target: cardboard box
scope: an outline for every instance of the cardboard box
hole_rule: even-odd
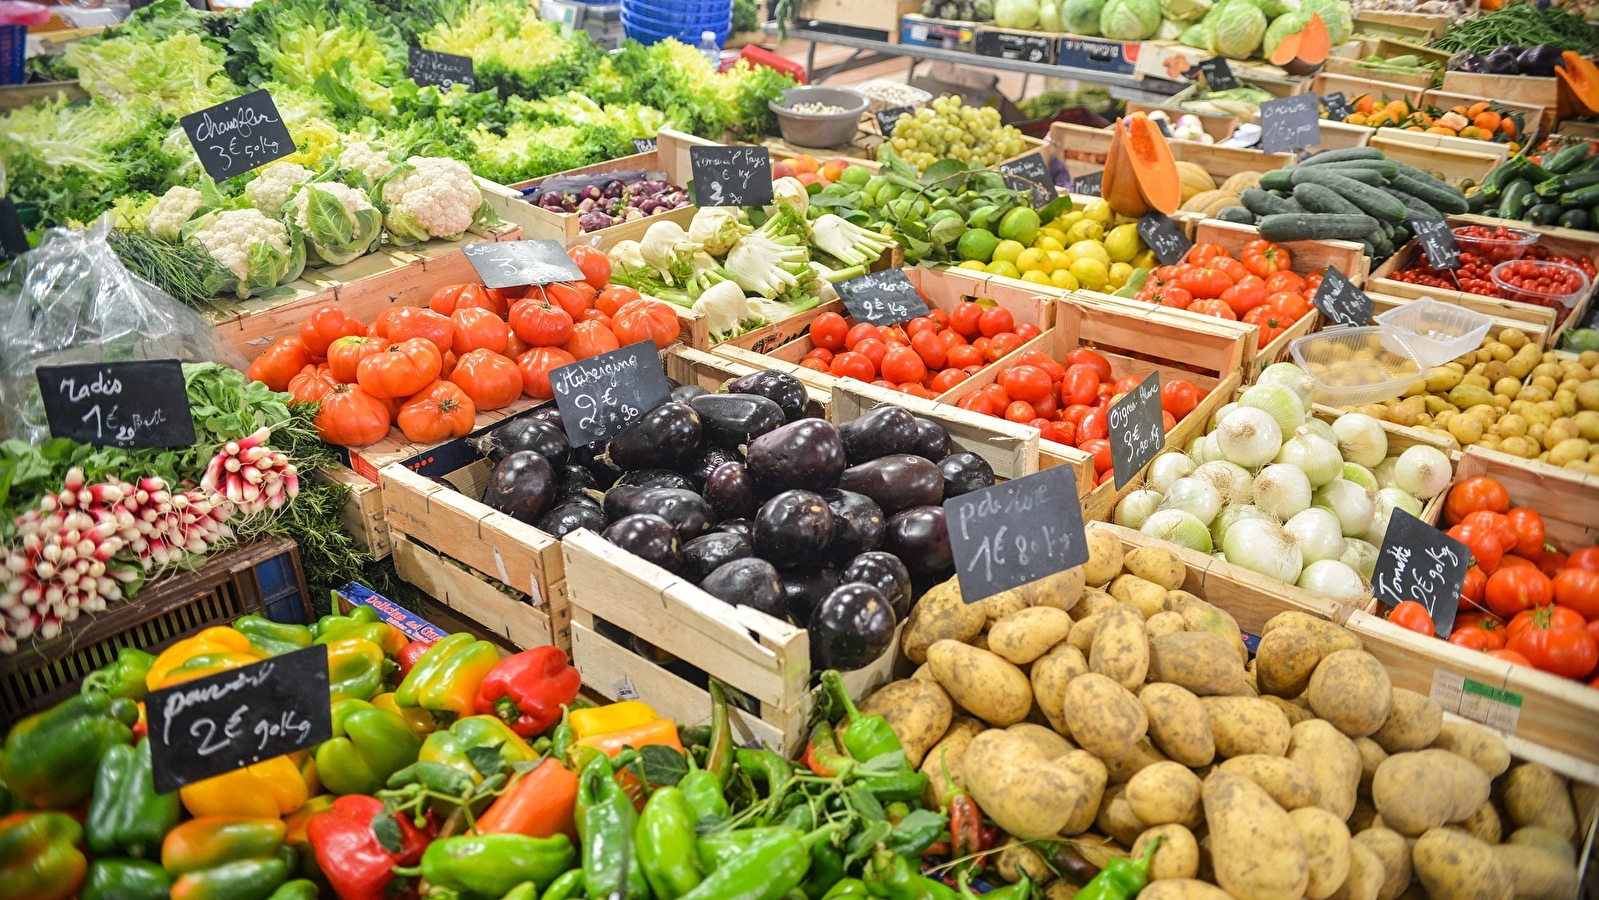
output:
[[[1052,36],[1038,32],[983,26],[976,30],[974,50],[977,55],[1016,61],[1047,64],[1054,63],[1055,48]]]
[[[1056,45],[1056,61],[1058,65],[1089,69],[1129,75],[1134,73],[1140,56],[1141,42],[1125,42],[1067,34],[1058,38]]]
[[[967,52],[973,51],[977,23],[964,21],[935,19],[909,13],[901,19],[899,43],[904,44]]]
[[[903,14],[919,12],[921,5],[920,0],[871,0],[865,3],[858,0],[804,0],[796,9],[795,28],[897,43],[900,36],[900,19]]]

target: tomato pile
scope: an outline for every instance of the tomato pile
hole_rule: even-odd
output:
[[[1264,347],[1314,308],[1310,300],[1322,282],[1320,272],[1302,276],[1291,271],[1291,253],[1266,239],[1247,243],[1237,259],[1217,244],[1195,244],[1180,264],[1156,268],[1135,297],[1143,301],[1255,325],[1259,330],[1257,349]]]
[[[814,347],[802,358],[801,366],[840,377],[848,377],[930,399],[950,389],[988,364],[998,361],[1041,333],[1036,324],[1015,324],[1013,315],[1005,308],[967,300],[950,312],[938,309],[897,326],[877,326],[866,323],[853,324],[836,312],[822,313],[810,325],[810,338]]]
[[[1479,475],[1456,484],[1447,495],[1444,510],[1449,535],[1467,545],[1473,558],[1461,595],[1460,610],[1448,641],[1517,664],[1526,665],[1599,687],[1599,547],[1589,545],[1566,556],[1547,542],[1543,519],[1537,511],[1523,507],[1511,508],[1508,493],[1497,481]],[[1434,626],[1422,605],[1407,601],[1394,609],[1388,618],[1401,626],[1430,635]]]
[[[1522,292],[1530,294],[1547,295],[1553,298],[1569,296],[1583,288],[1583,278],[1575,270],[1532,259],[1523,259],[1509,263],[1499,276],[1501,280]]]
[[[1491,272],[1495,265],[1504,261],[1505,252],[1479,244],[1474,247],[1462,246],[1459,255],[1461,266],[1451,277],[1450,272],[1434,270],[1423,255],[1419,255],[1415,266],[1392,273],[1391,278],[1408,283],[1450,290],[1458,290],[1477,295],[1537,303],[1528,294],[1510,295],[1493,282]],[[1592,259],[1553,254],[1541,245],[1535,244],[1526,249],[1518,264],[1523,264],[1526,271],[1515,277],[1531,281],[1523,289],[1532,294],[1549,294],[1552,298],[1571,293],[1580,287],[1580,282],[1573,274],[1568,280],[1562,272],[1561,279],[1571,281],[1562,291],[1554,285],[1539,286],[1539,279],[1560,272],[1550,267],[1536,267],[1536,262],[1549,261],[1578,267],[1592,283],[1595,277],[1595,266]],[[1503,226],[1493,227],[1477,225],[1455,229],[1457,237],[1495,240],[1512,238],[1516,234]],[[1559,306],[1558,302],[1552,299],[1539,305]]]
[[[647,339],[664,348],[677,339],[680,327],[671,305],[644,297],[629,287],[609,285],[610,264],[604,253],[586,246],[567,251],[586,275],[583,281],[493,290],[476,283],[451,284],[435,291],[427,307],[393,307],[368,325],[332,305],[319,308],[302,324],[298,335],[278,338],[251,365],[248,376],[303,402],[321,403],[314,424],[323,440],[343,446],[366,446],[384,437],[396,425],[409,441],[430,444],[470,434],[477,412],[509,406],[525,394],[540,401],[553,398],[549,374],[553,369]]]

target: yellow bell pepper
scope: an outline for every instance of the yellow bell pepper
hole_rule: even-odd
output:
[[[660,718],[659,714],[648,705],[640,701],[625,701],[600,707],[573,709],[569,712],[568,723],[573,729],[576,739],[580,740],[597,735],[623,730],[651,723]]]
[[[251,662],[261,659],[252,649],[248,637],[230,627],[216,626],[204,630],[194,636],[181,640],[169,647],[157,657],[146,676],[146,685],[149,690],[155,690],[169,684],[167,677],[171,672],[197,656],[235,654],[249,656]],[[233,666],[223,666],[219,671]]]
[[[483,777],[468,755],[468,751],[497,747],[500,756],[504,761],[512,764],[537,760],[539,756],[524,739],[517,735],[499,717],[488,715],[468,717],[458,720],[447,730],[435,731],[425,739],[419,755],[419,761],[442,763],[471,776],[474,783],[482,782]]]
[[[195,817],[212,816],[235,816],[276,819],[293,812],[305,804],[309,796],[309,788],[299,767],[289,755],[273,758],[180,788],[180,799],[187,810]]]
[[[373,706],[399,714],[415,734],[424,736],[438,729],[438,725],[431,713],[427,710],[415,707],[400,707],[396,701],[394,692],[390,691],[378,695],[370,701]]]

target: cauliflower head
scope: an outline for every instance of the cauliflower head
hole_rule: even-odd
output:
[[[356,140],[347,144],[338,156],[338,165],[360,173],[372,184],[376,184],[393,169],[393,163],[386,152],[363,140]]]
[[[304,243],[299,234],[254,208],[213,211],[191,221],[182,229],[182,239],[197,241],[211,257],[230,272],[236,281],[235,289],[240,299],[297,278],[303,269],[305,257]]]
[[[398,244],[407,245],[434,239],[459,240],[470,227],[493,219],[493,215],[466,164],[450,158],[413,156],[389,172],[380,188],[380,198],[386,211],[385,225]]]
[[[382,213],[374,207],[365,191],[337,182],[309,182],[300,187],[291,198],[287,209],[292,215],[292,222],[305,237],[309,250],[329,265],[342,265],[376,249],[382,236]]]
[[[172,187],[158,199],[146,219],[146,226],[152,237],[168,242],[177,242],[184,226],[204,204],[202,193],[195,189],[179,185]]]
[[[277,162],[260,170],[256,177],[245,186],[245,197],[255,209],[269,216],[276,217],[281,214],[284,205],[298,186],[310,180],[314,175],[309,169],[296,163],[288,162]]]

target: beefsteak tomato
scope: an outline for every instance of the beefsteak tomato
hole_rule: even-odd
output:
[[[510,358],[486,349],[472,350],[460,357],[447,379],[460,387],[480,411],[502,408],[515,402],[521,395],[523,388],[522,376],[516,365]]]
[[[465,436],[472,431],[476,412],[473,402],[460,387],[448,381],[439,380],[432,383],[406,401],[402,406],[396,418],[396,423],[408,439],[414,442],[432,444]]]
[[[437,379],[443,365],[442,352],[428,339],[410,338],[401,342],[389,344],[383,351],[363,358],[357,366],[357,381],[369,395],[379,399],[404,398],[417,393]]]

